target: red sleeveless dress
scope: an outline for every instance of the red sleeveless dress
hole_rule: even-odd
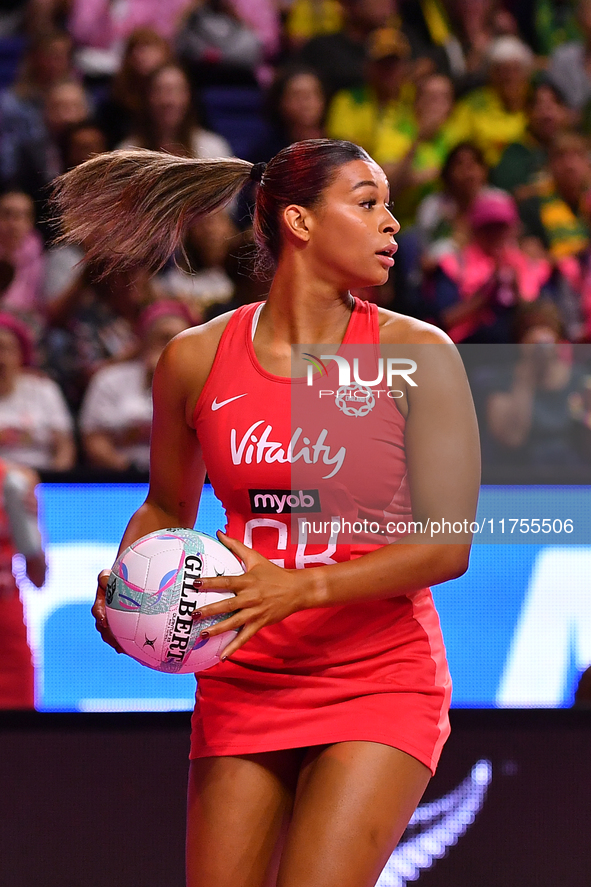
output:
[[[417,758],[434,772],[449,729],[448,712],[452,688],[439,623],[429,587],[387,599],[301,611],[261,630],[225,662],[197,675],[196,707],[192,716],[191,757],[244,754],[352,740],[372,741],[396,747]],[[350,560],[384,544],[382,539],[331,536],[324,541],[294,533],[292,518],[299,511],[312,520],[319,496],[324,499],[331,514],[400,519],[412,519],[404,453],[404,418],[392,401],[388,409],[376,410],[373,425],[359,423],[334,408],[335,397],[325,399],[317,416],[297,408],[307,382],[273,375],[259,365],[252,343],[253,320],[261,303],[242,307],[232,315],[219,343],[214,363],[195,409],[195,425],[212,486],[227,514],[226,532],[285,568],[304,568]],[[357,298],[342,345],[379,346],[379,327],[377,307]],[[336,362],[331,362],[334,369],[322,383],[328,390],[338,388]],[[321,427],[328,410],[332,410],[329,430]]]
[[[12,571],[12,559],[16,551],[12,539],[12,535],[8,516],[4,507],[4,484],[7,472],[5,465],[0,461],[0,709],[34,709],[34,670],[31,653],[28,643],[23,607]]]

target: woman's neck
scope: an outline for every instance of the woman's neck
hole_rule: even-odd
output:
[[[275,347],[288,349],[293,344],[340,343],[345,333],[354,303],[353,298],[347,290],[341,291],[329,282],[313,278],[298,268],[296,261],[295,266],[290,263],[281,264],[275,275],[267,301],[260,318],[261,337],[268,343],[274,343]]]

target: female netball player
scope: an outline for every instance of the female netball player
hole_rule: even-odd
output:
[[[202,588],[229,589],[235,596],[202,609],[199,619],[221,612],[231,615],[208,633],[239,629],[220,664],[199,675],[191,741],[187,838],[188,887],[368,887],[374,885],[421,798],[447,737],[451,686],[438,621],[428,586],[462,575],[467,568],[479,479],[479,448],[473,407],[460,356],[446,335],[433,326],[353,298],[349,289],[384,284],[392,265],[399,225],[390,211],[387,177],[365,151],[347,141],[309,140],[282,150],[265,168],[238,160],[197,161],[149,152],[117,152],[92,159],[60,179],[58,197],[68,238],[85,242],[91,256],[109,262],[161,263],[180,241],[184,224],[229,202],[250,177],[259,181],[254,224],[257,243],[276,265],[267,302],[242,308],[177,336],[163,353],[153,380],[154,411],[149,494],[123,534],[122,549],[149,532],[173,526],[194,527],[205,469],[227,512],[227,534],[219,537],[246,565],[242,577],[201,580]],[[322,354],[331,346],[400,347],[416,356],[416,372],[391,388],[364,389],[363,411],[356,405],[359,389],[335,393],[329,372],[321,387],[332,392],[317,416],[312,408],[292,430],[289,415],[302,391],[318,393],[290,355],[293,343]],[[387,538],[345,539],[333,528],[324,542],[294,532],[286,499],[304,509],[378,514],[413,517],[423,525]],[[118,648],[105,617],[106,572],[101,574],[93,612],[103,640]],[[428,526],[444,518],[465,529],[453,537],[430,536]],[[363,426],[373,400],[377,421]]]

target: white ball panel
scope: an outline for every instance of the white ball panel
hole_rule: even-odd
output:
[[[183,550],[175,549],[169,549],[155,552],[150,558],[144,588],[149,593],[157,593],[161,588],[162,580],[172,574],[176,575],[183,564]],[[170,577],[164,584],[168,587],[175,580]]]
[[[240,561],[230,550],[216,539],[204,536],[203,541],[206,569],[205,576],[215,576],[215,567],[217,566],[219,572],[224,572],[224,575],[240,575],[243,571]]]
[[[126,611],[108,608],[107,615],[107,621],[111,630],[120,642],[123,640],[133,641],[135,637],[139,615],[139,611]]]
[[[170,620],[170,613],[150,615],[141,612],[136,625],[135,642],[137,649],[136,655],[148,664],[152,665],[160,663],[162,659],[163,640],[166,633],[167,624]]]
[[[126,654],[137,660],[138,658],[137,652],[138,654],[137,648],[134,641],[128,639],[122,638],[118,638],[118,642]]]
[[[149,558],[145,557],[134,549],[130,549],[121,556],[119,574],[129,585],[138,589],[144,590],[150,561]]]

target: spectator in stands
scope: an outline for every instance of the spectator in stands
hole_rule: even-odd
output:
[[[452,0],[443,4],[427,0],[421,7],[429,8],[428,21],[432,21],[433,12],[440,6],[444,17],[443,24],[436,27],[434,21],[431,26],[434,42],[441,42],[445,48],[448,58],[450,73],[454,80],[457,93],[461,95],[473,89],[486,85],[488,64],[488,53],[494,41],[500,36],[518,36],[519,30],[513,15],[497,0]],[[414,5],[412,0],[408,0],[410,6]]]
[[[228,212],[223,210],[193,222],[187,231],[182,252],[175,261],[155,278],[154,285],[161,296],[181,300],[186,306],[188,314],[194,323],[200,322],[208,309],[213,305],[224,305],[233,298],[235,286],[226,269],[230,252],[242,244],[244,237],[239,234]]]
[[[48,368],[61,385],[72,411],[77,412],[86,387],[93,373],[110,360],[127,360],[137,349],[136,323],[143,308],[154,300],[155,296],[147,270],[135,269],[103,276],[100,269],[83,264],[78,269],[64,268],[56,276],[64,282],[63,288],[54,290],[53,299],[45,305],[50,325],[47,342]],[[72,257],[66,257],[65,266]]]
[[[470,93],[459,101],[456,109],[457,125],[463,139],[474,141],[483,151],[489,167],[493,167],[498,163],[503,151],[507,145],[522,138],[527,128],[526,105],[529,88],[529,81],[533,67],[533,54],[530,48],[515,36],[505,36],[497,39],[490,45],[487,55],[489,67],[487,85]]]
[[[64,169],[69,170],[94,156],[107,150],[107,145],[104,132],[101,128],[93,119],[89,118],[74,124],[65,131],[62,140],[62,160]]]
[[[191,90],[189,81],[181,66],[169,63],[154,71],[149,78],[144,106],[140,114],[137,130],[122,142],[118,147],[139,147],[172,152],[200,158],[231,156],[232,152],[228,143],[222,137],[199,126],[193,113]]]
[[[81,247],[56,243],[60,233],[56,229],[45,252],[45,266],[43,286],[43,303],[51,303],[72,285],[81,272],[78,265],[84,259],[84,252]],[[87,160],[95,154],[103,153],[106,149],[106,140],[103,131],[93,119],[89,118],[70,126],[64,133],[62,141],[63,165],[68,170]]]
[[[329,98],[341,90],[363,87],[365,82],[366,43],[370,35],[374,30],[390,26],[393,22],[396,10],[396,3],[392,0],[341,0],[343,18],[341,30],[335,33],[323,34],[313,38],[304,45],[298,57],[299,61],[312,67],[317,71],[328,92]]]
[[[437,267],[430,282],[436,321],[446,330],[454,342],[499,343],[512,341],[512,325],[519,306],[537,299],[551,276],[551,264],[543,258],[533,258],[520,249],[516,238],[519,218],[513,198],[502,192],[480,194],[474,202],[469,214],[471,236],[467,244],[460,248],[450,242],[447,250],[441,250],[437,257]]]
[[[61,147],[63,136],[70,126],[87,118],[90,112],[89,101],[81,84],[75,80],[64,80],[53,85],[47,92],[44,99],[43,118],[43,128],[25,136],[15,148],[17,173],[14,180],[18,188],[30,194],[42,205],[48,198],[47,185],[58,175],[64,171]]]
[[[577,21],[581,35],[578,39],[567,42],[555,49],[550,59],[548,69],[548,75],[565,96],[571,107],[579,112],[591,97],[591,77],[589,73],[589,60],[591,56],[591,0],[578,0],[577,11]]]
[[[423,248],[428,250],[432,243],[436,252],[439,243],[450,238],[459,246],[465,245],[471,236],[469,215],[475,201],[481,194],[491,193],[493,189],[487,188],[488,168],[481,150],[471,142],[460,142],[448,153],[441,171],[442,189],[425,197],[417,209],[416,226]]]
[[[199,87],[214,85],[257,85],[257,73],[263,60],[263,43],[257,32],[238,17],[234,3],[229,0],[200,0],[186,18],[176,40],[176,51],[181,61],[186,65],[194,86]]]
[[[0,298],[0,310],[26,314],[40,311],[42,307],[42,280],[44,271],[43,242],[34,225],[34,206],[30,196],[22,192],[12,191],[0,195],[0,258],[11,265],[14,270],[12,281],[4,290]]]
[[[267,95],[267,103],[268,115],[272,128],[264,140],[253,151],[252,162],[267,161],[284,147],[304,139],[325,137],[324,120],[326,112],[326,99],[323,86],[314,70],[296,64],[278,71]]]
[[[55,29],[35,34],[29,43],[24,53],[17,77],[9,92],[13,100],[28,108],[40,109],[43,98],[49,88],[56,83],[73,76],[75,72],[72,60],[72,40],[67,32]]]
[[[308,41],[317,36],[337,33],[342,29],[343,17],[342,5],[336,0],[295,0],[291,3],[286,17],[285,32],[289,47],[293,51],[297,51]]]
[[[487,185],[488,168],[480,149],[471,142],[461,142],[448,153],[442,168],[440,178],[441,188],[426,196],[418,206],[414,225],[402,231],[397,238],[400,246],[395,267],[396,304],[394,309],[421,318],[432,318],[432,312],[425,296],[424,280],[438,267],[438,255],[464,247],[471,236],[469,213],[478,195],[492,191]]]
[[[271,62],[275,60],[281,50],[281,20],[276,0],[259,0],[255,3],[250,0],[228,0],[227,6],[247,27],[255,33],[263,49],[264,59]]]
[[[410,57],[410,45],[402,32],[393,28],[383,28],[373,32],[367,43],[366,81],[363,85],[340,91],[330,103],[326,126],[329,137],[348,140],[360,145],[373,157],[381,142],[394,138],[397,130],[403,120],[408,124],[411,113],[413,90],[408,80],[409,69],[407,61]]]
[[[78,65],[85,74],[94,77],[114,76],[120,68],[126,39],[138,28],[150,28],[156,31],[161,37],[170,42],[175,38],[184,16],[193,4],[193,0],[127,0],[124,4],[114,3],[109,0],[69,0],[68,30],[79,48],[76,55]]]
[[[110,365],[99,370],[92,378],[81,408],[79,420],[83,443],[88,461],[92,466],[120,471],[132,468],[147,472],[149,464],[149,446],[152,412],[151,383],[156,363],[166,344],[176,335],[190,325],[189,313],[182,303],[175,301],[160,301],[143,310],[139,323],[140,352],[135,359]]]
[[[555,298],[558,307],[570,341],[587,343],[591,343],[591,249],[588,245],[583,251],[566,255],[554,260]]]
[[[591,230],[589,223],[589,214],[591,207],[591,164],[585,139],[576,133],[563,133],[556,138],[549,149],[549,176],[539,182],[533,195],[520,202],[520,213],[526,233],[538,238],[554,259],[560,260],[566,257],[579,255],[589,247]]]
[[[107,135],[108,147],[112,149],[129,134],[137,117],[144,106],[148,81],[151,74],[173,59],[169,42],[154,30],[143,26],[133,31],[126,42],[121,65],[112,82],[107,97],[102,101],[97,109],[97,116],[102,128]]]
[[[397,217],[403,227],[413,224],[419,202],[428,194],[436,190],[440,173],[447,155],[458,139],[451,116],[454,101],[453,86],[449,77],[441,74],[430,74],[418,82],[412,111],[408,116],[402,117],[397,127],[389,130],[382,129],[372,155],[385,171],[391,185],[391,196],[395,203]]]
[[[520,140],[513,142],[506,147],[497,166],[491,171],[491,181],[497,186],[514,194],[518,200],[524,198],[531,186],[539,177],[547,164],[549,147],[558,134],[569,128],[573,121],[572,114],[559,90],[549,80],[541,80],[531,88],[527,104],[527,128]]]
[[[9,314],[0,314],[0,457],[39,470],[70,470],[75,463],[75,450],[72,421],[62,394],[55,381],[27,369],[32,359],[32,338],[27,327],[20,320]]]
[[[581,34],[577,20],[576,7],[579,0],[534,0],[533,11],[534,48],[538,54],[545,57],[550,55],[560,46],[568,42],[580,40]]]
[[[520,345],[517,362],[512,366],[506,362],[497,366],[489,383],[491,389],[486,406],[486,431],[496,446],[489,447],[489,461],[498,464],[525,464],[537,466],[558,466],[583,464],[574,444],[571,408],[572,396],[584,391],[586,375],[584,367],[573,362],[572,346],[564,345],[564,332],[558,313],[552,304],[540,299],[540,303],[522,308],[516,319],[515,338]]]
[[[59,155],[59,150],[63,137],[70,127],[90,117],[90,104],[87,96],[81,84],[74,80],[66,80],[56,84],[48,91],[44,107],[44,116],[49,142],[47,149],[46,171],[47,181],[51,181],[54,177],[64,171],[62,159]]]
[[[403,28],[411,43],[413,57],[422,59],[421,75],[437,71],[452,77],[461,92],[483,84],[482,72],[484,55],[490,41],[501,34],[507,33],[506,27],[499,30],[497,26],[497,0],[453,0],[443,3],[438,0],[397,0]],[[513,24],[509,33],[515,33]]]
[[[19,74],[14,84],[0,94],[1,147],[0,162],[0,175],[5,182],[13,185],[19,180],[20,166],[20,148],[22,144],[43,140],[46,136],[43,115],[45,96],[54,85],[74,76],[72,65],[72,40],[66,32],[54,30],[40,34],[33,38],[24,56]]]
[[[449,76],[451,72],[450,57],[448,53],[449,43],[453,38],[451,28],[451,19],[446,5],[436,0],[423,0],[417,3],[412,0],[397,0],[398,24],[409,40],[413,58],[420,59],[418,66],[418,76],[424,76],[429,73],[439,72]]]

